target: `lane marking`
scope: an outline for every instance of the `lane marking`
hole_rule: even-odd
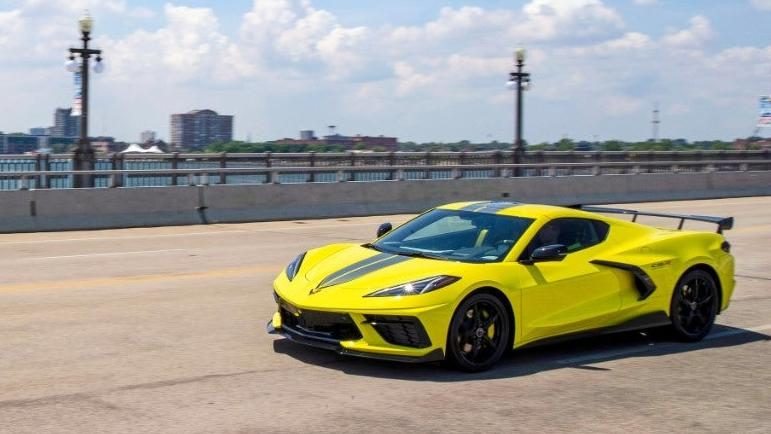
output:
[[[158,234],[136,235],[109,237],[69,238],[64,239],[8,241],[0,241],[0,246],[7,245],[71,242],[94,241],[114,241],[140,239],[175,237],[198,236],[232,234],[236,234],[279,231],[284,230],[304,230],[309,229],[342,228],[353,226],[363,226],[372,225],[373,227],[377,224],[371,222],[363,223],[359,223],[339,222],[342,224],[320,225],[304,225],[270,228],[239,229],[204,232],[195,232],[171,234]],[[131,230],[129,229],[118,229],[121,230]]]
[[[240,267],[222,268],[199,272],[150,274],[120,276],[105,278],[95,278],[43,281],[0,285],[0,293],[16,292],[34,290],[65,290],[90,288],[104,286],[115,287],[118,283],[127,285],[136,283],[159,282],[168,282],[189,280],[212,279],[257,274],[277,274],[283,269],[281,265],[261,264],[263,265]]]
[[[65,259],[74,258],[92,257],[109,256],[131,255],[140,254],[148,254],[181,251],[188,251],[188,249],[164,249],[160,250],[135,251],[123,252],[115,252],[99,253],[79,254],[73,255],[53,256],[43,257],[21,258],[21,260],[27,260],[25,261],[36,260]]]
[[[771,281],[771,277],[756,276],[739,274],[735,274],[735,277],[751,279],[762,280],[766,280]]]
[[[55,239],[45,240],[4,241],[0,241],[0,245],[12,245],[25,244],[48,243],[69,242],[90,241],[114,241],[138,239],[171,237],[190,236],[211,235],[227,233],[242,233],[248,231],[242,230],[235,230],[231,231],[207,232],[199,232],[172,234],[159,234],[137,235],[118,237],[100,237],[78,238]]]
[[[740,233],[755,232],[767,230],[771,230],[771,225],[763,224],[764,225],[745,226],[730,230],[727,233],[730,239],[730,235],[734,233]]]
[[[640,210],[644,209],[657,210],[671,208],[680,208],[684,209],[695,208],[713,208],[716,206],[739,206],[743,205],[748,206],[756,206],[758,201],[749,199],[757,199],[757,197],[751,197],[744,201],[721,202],[723,199],[708,199],[692,201],[685,201],[686,203],[679,202],[653,203],[650,202],[646,203],[622,204],[618,205],[618,207],[631,206],[635,206],[639,205]],[[767,202],[764,200],[760,202]]]
[[[652,343],[645,346],[631,348],[619,350],[596,353],[559,360],[557,363],[562,364],[580,364],[589,361],[596,361],[607,358],[611,358],[642,353],[647,352],[655,348],[665,348],[670,345],[675,345],[669,343],[658,346]],[[764,331],[771,329],[771,324],[767,324],[755,327],[740,329],[728,330],[708,335],[703,340],[708,340],[717,339],[728,336]]]

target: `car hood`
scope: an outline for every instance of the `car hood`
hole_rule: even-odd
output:
[[[337,248],[323,248],[318,251],[309,251],[300,269],[300,275],[287,287],[287,294],[298,303],[315,305],[319,304],[332,305],[332,300],[336,300],[346,306],[345,299],[359,298],[381,289],[437,275],[450,275],[463,276],[465,269],[480,265],[452,261],[418,258],[381,252],[357,245],[337,245]]]

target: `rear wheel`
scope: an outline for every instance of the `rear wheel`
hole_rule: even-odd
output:
[[[450,325],[447,344],[447,360],[461,370],[472,372],[484,371],[493,366],[501,357],[507,348],[511,331],[511,325],[507,310],[501,301],[493,295],[485,293],[479,293],[471,296],[462,302],[453,315]]]
[[[678,339],[689,342],[699,341],[705,337],[712,328],[718,309],[718,298],[716,282],[710,274],[702,270],[692,270],[683,275],[675,288],[670,305],[670,317],[672,321],[671,329]]]

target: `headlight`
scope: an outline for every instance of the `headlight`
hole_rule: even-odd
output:
[[[448,285],[460,280],[460,277],[440,275],[391,287],[376,291],[365,296],[366,297],[395,296],[424,294]]]
[[[285,271],[288,279],[292,281],[297,274],[306,253],[302,253],[295,258],[287,267]]]

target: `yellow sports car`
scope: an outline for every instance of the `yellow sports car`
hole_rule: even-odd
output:
[[[343,354],[391,360],[418,362],[446,360],[466,372],[489,369],[507,350],[558,337],[662,326],[666,326],[683,341],[699,341],[710,331],[716,316],[727,307],[734,288],[734,260],[722,232],[732,227],[733,218],[647,213],[624,209],[585,207],[579,209],[508,202],[465,202],[445,205],[430,210],[394,229],[387,222],[379,227],[377,240],[366,244],[337,243],[305,252],[292,261],[273,283],[278,307],[267,329],[299,343],[331,349]],[[634,222],[640,214],[679,219],[679,229],[659,229]],[[684,222],[692,220],[717,224],[717,233],[682,230]],[[629,214],[633,221],[609,217],[604,214]]]

